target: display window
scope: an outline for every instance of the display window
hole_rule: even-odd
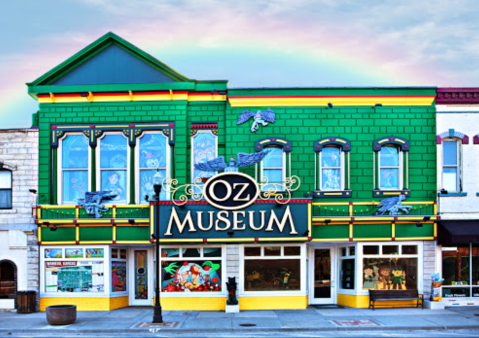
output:
[[[339,259],[340,269],[340,281],[339,286],[340,284],[340,289],[347,290],[354,290],[355,286],[355,256],[356,250],[355,246],[345,247],[339,248],[340,255]]]
[[[60,294],[67,293],[75,294],[90,293],[104,293],[106,283],[105,248],[97,247],[68,247],[64,248],[43,248],[42,262],[44,268],[42,272],[43,276],[42,280],[44,292]]]
[[[477,246],[470,244],[464,245],[443,245],[441,249],[442,275],[444,279],[442,290],[442,294],[444,298],[477,297],[479,297],[479,254]]]
[[[247,294],[251,292],[255,294],[262,292],[272,293],[273,292],[283,293],[290,292],[297,293],[305,290],[305,283],[306,279],[305,272],[305,245],[285,245],[273,244],[271,245],[247,245],[243,246],[242,253],[243,258],[241,266],[242,270],[241,277],[242,275],[241,288],[243,293]]]
[[[192,297],[192,292],[198,295],[217,295],[224,292],[224,248],[221,246],[206,247],[161,247],[161,292],[166,294],[175,295],[188,295]]]
[[[123,292],[128,291],[127,287],[128,285],[127,264],[126,253],[126,249],[112,248],[111,251],[111,289],[112,293]],[[124,255],[120,254],[124,251]]]

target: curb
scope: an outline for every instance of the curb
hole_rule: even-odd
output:
[[[321,327],[299,328],[290,327],[276,328],[257,328],[211,329],[184,329],[159,328],[127,329],[122,330],[114,329],[41,329],[8,329],[0,328],[0,335],[9,334],[7,335],[18,334],[42,334],[52,336],[71,334],[104,334],[121,333],[122,335],[129,334],[137,334],[143,332],[151,332],[150,330],[156,333],[164,332],[167,333],[244,333],[265,332],[315,332],[319,331],[326,332],[357,331],[421,331],[432,330],[439,331],[462,330],[479,330],[479,325],[458,325],[456,326],[429,326],[407,327],[388,326],[362,327]]]

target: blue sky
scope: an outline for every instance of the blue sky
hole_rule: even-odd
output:
[[[230,87],[341,86],[416,86],[471,87],[478,86],[479,43],[478,30],[479,4],[476,0],[436,1],[388,0],[381,1],[365,0],[261,0],[230,2],[215,0],[198,1],[180,0],[63,0],[16,0],[2,3],[0,15],[1,48],[0,59],[0,128],[30,127],[32,115],[38,108],[37,102],[27,95],[26,82],[31,82],[108,31],[114,32],[186,76],[198,79],[228,79]]]

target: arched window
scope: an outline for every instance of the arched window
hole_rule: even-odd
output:
[[[259,170],[260,180],[257,179],[257,168],[258,164],[255,165],[255,178],[261,185],[261,189],[265,191],[270,189],[278,191],[278,189],[286,189],[286,178],[291,176],[291,159],[292,143],[285,139],[274,137],[262,139],[255,142],[255,151],[258,152],[265,150],[269,150],[269,152],[259,164]]]
[[[0,172],[0,209],[12,209],[12,172],[9,170],[5,169],[1,169]]]
[[[350,179],[349,156],[351,148],[351,142],[345,139],[336,137],[325,137],[314,142],[315,160],[315,189],[313,196],[317,198],[322,197],[351,197],[350,184]]]
[[[461,143],[456,139],[446,139],[442,140],[443,144],[442,149],[442,188],[449,192],[461,192],[461,166],[460,151]]]
[[[17,286],[17,270],[15,264],[9,260],[0,260],[0,298],[11,298],[15,297]]]

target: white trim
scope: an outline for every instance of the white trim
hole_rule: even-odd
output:
[[[239,297],[266,297],[270,296],[274,297],[283,296],[306,296],[307,294],[307,252],[307,247],[305,243],[289,244],[272,243],[270,244],[244,244],[240,245],[239,260],[240,271],[239,278]],[[247,259],[258,259],[256,260],[271,259],[281,260],[290,259],[300,259],[300,290],[294,291],[245,291],[245,284],[244,286],[245,275],[244,260],[245,262],[244,249],[246,247],[261,247],[261,256],[247,256]],[[264,256],[263,252],[264,252],[263,248],[267,246],[281,247],[281,256]],[[284,247],[288,246],[300,247],[300,256],[284,256]]]
[[[339,287],[339,279],[336,277],[340,275],[338,271],[339,266],[338,261],[339,255],[338,250],[338,246],[334,244],[314,244],[309,246],[308,250],[309,258],[309,262],[308,267],[309,273],[308,277],[309,291],[308,289],[309,295],[308,300],[309,304],[317,305],[320,304],[337,304],[337,291]],[[315,260],[315,250],[319,249],[330,249],[330,255],[330,298],[315,298],[314,294]]]
[[[109,298],[111,293],[111,266],[109,256],[110,258],[110,247],[107,245],[77,245],[75,246],[70,245],[66,246],[40,246],[39,255],[40,253],[40,298]],[[79,261],[83,262],[87,261],[98,262],[103,262],[104,292],[45,292],[45,274],[46,266],[45,261]],[[104,249],[104,258],[85,258],[87,248],[100,248]],[[65,258],[65,249],[83,249],[83,258]],[[45,258],[44,249],[62,249],[62,258]]]
[[[101,169],[101,142],[104,137],[111,135],[121,135],[124,137],[127,148],[126,150],[127,154],[126,173],[126,201],[119,201],[113,200],[112,203],[129,204],[130,200],[130,147],[128,142],[128,138],[121,132],[104,132],[102,136],[97,139],[97,148],[95,153],[96,165],[96,187],[97,191],[101,191],[101,170],[110,171],[122,171],[126,169],[120,168],[109,168]]]
[[[140,193],[141,192],[140,181],[140,169],[147,170],[152,169],[150,170],[162,169],[160,170],[166,169],[166,177],[170,177],[171,162],[170,160],[171,156],[170,152],[171,152],[168,136],[164,135],[161,130],[144,131],[137,139],[137,145],[134,150],[135,158],[135,168],[134,166],[135,174],[135,203],[138,205],[148,205],[148,202],[142,203]],[[140,168],[139,162],[140,158],[140,154],[141,140],[146,134],[161,134],[166,140],[166,168]],[[169,194],[166,194],[166,200],[169,200],[170,198]]]
[[[444,172],[444,168],[456,168],[456,186],[454,191],[447,191],[450,192],[463,192],[462,185],[462,144],[462,140],[455,138],[446,138],[442,140],[442,143],[438,152],[438,156],[440,159],[440,163],[439,161],[441,175],[440,176],[440,182],[438,182],[443,189],[444,187],[444,177],[443,179]],[[456,165],[444,165],[444,146],[446,142],[456,142]]]
[[[345,153],[339,145],[329,145],[324,147],[321,151],[318,152],[319,163],[318,167],[320,171],[315,175],[319,174],[319,187],[315,190],[324,191],[329,191],[327,192],[336,191],[345,191],[345,174],[346,166],[345,157]],[[340,169],[340,189],[322,189],[322,169]],[[339,150],[340,160],[339,167],[329,167],[323,168],[322,163],[322,152],[326,148],[335,148]]]
[[[154,284],[154,280],[155,270],[153,257],[154,255],[154,251],[152,247],[148,246],[141,247],[129,247],[128,254],[130,264],[126,267],[129,272],[130,276],[128,283],[131,285],[128,287],[129,303],[130,306],[151,306],[153,303],[153,299],[155,291]],[[135,261],[134,252],[137,251],[147,251],[147,269],[148,277],[147,281],[148,299],[135,299],[135,272],[134,274],[135,266]]]
[[[404,168],[403,170],[404,164],[404,156],[403,151],[401,151],[400,147],[393,145],[384,145],[378,153],[378,189],[382,191],[394,191],[403,190],[404,186]],[[381,188],[381,156],[381,152],[384,147],[394,147],[397,149],[398,153],[398,162],[399,166],[398,167],[394,166],[386,166],[382,168],[386,169],[398,169],[398,188]]]
[[[71,202],[63,203],[63,179],[62,156],[62,151],[63,141],[67,136],[72,135],[81,135],[88,139],[82,132],[68,132],[63,135],[58,141],[57,156],[57,205],[77,205],[77,202]],[[87,167],[88,174],[88,187],[84,191],[90,191],[91,187],[92,168],[91,167],[91,148],[88,142],[88,169]],[[85,170],[85,169],[70,170],[75,171]]]
[[[285,185],[286,175],[286,152],[284,151],[284,147],[277,145],[270,145],[272,146],[268,146],[264,147],[264,151],[265,150],[269,148],[277,148],[282,150],[282,167],[266,167],[266,170],[281,170],[282,172],[282,180],[281,184]],[[260,179],[261,183],[264,176],[264,170],[263,165],[264,161],[260,161]],[[269,180],[268,183],[270,183]]]
[[[205,130],[198,130],[195,135],[190,137],[191,151],[190,155],[191,157],[191,164],[190,168],[191,176],[191,183],[194,183],[194,178],[195,180],[194,173],[194,144],[194,138],[198,136],[199,134],[204,133],[209,133],[214,136],[215,142],[215,149],[216,155],[215,153],[215,158],[219,156],[218,151],[218,136],[214,134],[213,133],[211,129],[207,129]],[[227,163],[230,161],[227,159],[225,159],[225,162]]]

